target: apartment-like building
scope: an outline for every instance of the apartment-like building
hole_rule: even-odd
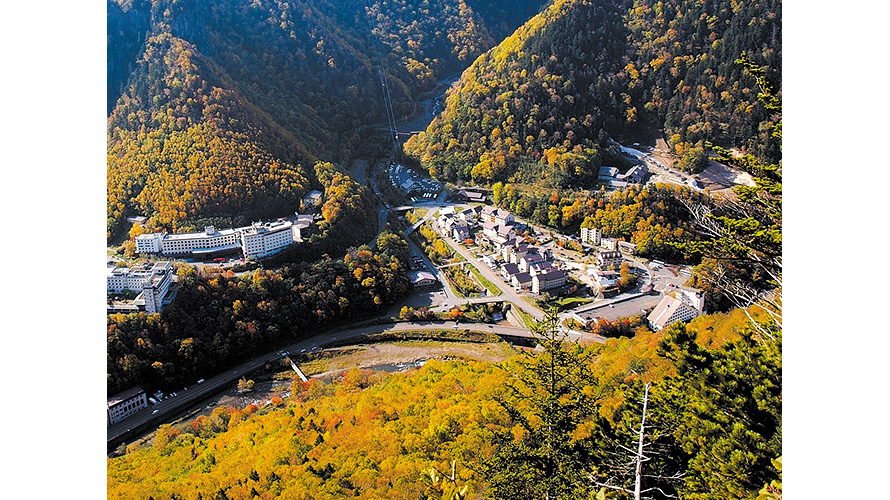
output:
[[[618,241],[617,245],[620,252],[625,253],[633,256],[636,252],[636,245],[632,243],[624,241]]]
[[[495,243],[499,249],[508,242],[516,237],[515,230],[513,225],[503,225],[485,220],[482,225],[484,235],[490,242]]]
[[[503,259],[508,262],[516,264],[530,251],[529,245],[522,243],[514,243],[513,245],[505,244],[501,250]]]
[[[648,324],[654,331],[658,331],[671,324],[678,321],[688,321],[698,316],[700,312],[676,297],[665,295],[654,309],[647,317]]]
[[[241,246],[245,258],[262,258],[277,252],[301,239],[298,229],[288,220],[264,224],[257,222],[248,227],[239,229],[241,237]]]
[[[592,227],[582,227],[580,235],[581,241],[587,243],[594,245],[599,245],[602,237],[602,233],[598,228]]]
[[[504,279],[509,282],[512,278],[512,277],[520,272],[519,268],[516,264],[510,263],[505,263],[501,268],[501,274]]]
[[[457,224],[452,227],[452,236],[455,241],[462,242],[467,239],[470,238],[470,234],[468,226],[463,224]]]
[[[160,312],[164,305],[168,304],[172,301],[175,290],[171,294],[171,286],[173,282],[173,272],[172,263],[168,261],[166,262],[159,262],[154,265],[152,269],[153,274],[142,286],[142,299],[146,313],[156,313]],[[137,297],[137,304],[140,298]]]
[[[154,253],[173,256],[194,254],[209,253],[213,251],[219,251],[240,249],[240,240],[238,231],[231,229],[216,230],[214,226],[207,226],[203,232],[174,234],[164,233],[154,233],[144,234],[136,237],[137,253]]]
[[[469,208],[462,211],[456,214],[455,217],[462,222],[468,225],[475,225],[479,217],[479,213],[482,209],[478,210],[475,208]]]
[[[547,273],[537,274],[532,277],[532,292],[536,294],[563,286],[567,280],[567,272],[557,269]]]
[[[511,283],[514,288],[522,290],[526,290],[531,288],[532,284],[533,277],[527,273],[521,272],[512,276]]]
[[[318,190],[312,190],[305,195],[302,200],[304,205],[308,211],[321,205],[322,201],[323,193]]]
[[[142,286],[152,275],[152,267],[147,264],[130,268],[107,268],[107,292],[112,293],[121,293],[127,290],[137,292],[142,291]]]
[[[603,290],[612,289],[616,287],[620,279],[620,272],[605,270],[600,270],[593,268],[589,268],[588,273],[597,283]]]
[[[107,399],[107,425],[109,426],[122,420],[148,406],[146,394],[143,389],[136,387],[126,390]]]
[[[617,250],[617,244],[618,240],[614,238],[600,238],[600,246],[607,250],[613,251]]]
[[[453,216],[453,214],[449,215],[440,215],[436,220],[436,227],[439,233],[443,236],[450,236],[452,232],[452,228],[457,222]]]
[[[684,286],[680,286],[675,289],[681,294],[680,296],[681,300],[702,313],[705,313],[705,294],[702,290]]]
[[[544,274],[549,272],[555,269],[555,268],[551,262],[544,260],[543,261],[535,262],[528,265],[528,272],[530,276],[534,276],[538,274]]]
[[[596,258],[596,264],[599,269],[603,270],[607,270],[611,268],[619,269],[623,260],[623,257],[621,253],[617,251],[598,251]]]
[[[501,226],[512,226],[515,222],[515,217],[510,212],[500,208],[491,206],[486,206],[482,208],[481,219],[485,222],[492,222]]]
[[[530,267],[535,264],[544,261],[543,257],[540,254],[528,252],[520,259],[518,264],[520,271],[528,273],[530,271]]]

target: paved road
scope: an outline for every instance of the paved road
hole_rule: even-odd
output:
[[[510,286],[506,284],[501,276],[497,274],[487,266],[477,260],[472,253],[449,237],[444,236],[443,239],[457,252],[469,262],[476,267],[479,272],[487,279],[493,283],[501,290],[502,294],[501,298],[509,301],[538,320],[542,320],[546,315],[542,310],[528,302],[521,296]]]
[[[509,302],[509,300],[499,295],[497,296],[487,296],[467,298],[460,298],[449,300],[430,308],[436,310],[436,309],[447,310],[452,308],[456,305],[460,305],[479,304],[490,303]]]
[[[124,441],[140,434],[176,415],[184,409],[236,382],[243,375],[281,358],[277,351],[253,359],[221,374],[207,379],[201,384],[195,384],[181,391],[176,391],[177,395],[141,411],[114,425],[107,427],[107,443],[109,451]],[[307,351],[350,338],[377,333],[434,330],[449,330],[488,333],[510,337],[535,338],[534,334],[527,329],[510,326],[448,322],[411,322],[409,323],[390,323],[338,329],[311,337],[289,345],[280,350],[295,353]],[[577,341],[586,337],[570,331],[566,338],[571,341]]]

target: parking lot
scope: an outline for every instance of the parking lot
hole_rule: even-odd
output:
[[[650,270],[653,280],[653,284],[654,290],[660,292],[666,289],[678,286],[682,286],[685,282],[689,280],[689,276],[681,274],[679,266],[670,265],[665,267],[659,266],[654,269],[650,266]]]

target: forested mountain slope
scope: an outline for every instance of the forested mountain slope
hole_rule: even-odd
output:
[[[150,12],[150,4],[144,0],[138,0],[134,2],[107,0],[107,108],[109,115],[123,90],[139,56],[149,28]]]
[[[127,92],[122,95],[109,119],[108,176],[109,227],[118,222],[134,208],[155,216],[158,224],[173,229],[186,218],[199,215],[212,216],[242,213],[269,215],[289,212],[316,179],[310,169],[314,160],[294,137],[234,91],[213,84],[221,79],[213,64],[198,53],[193,45],[166,32],[148,38],[144,56],[138,63]]]
[[[108,230],[113,234],[127,214],[138,212],[156,216],[154,223],[172,230],[193,218],[220,216],[259,217],[293,211],[296,201],[311,187],[320,187],[311,167],[317,159],[339,162],[347,160],[372,137],[385,118],[378,67],[385,70],[396,116],[408,115],[413,109],[413,98],[449,71],[457,71],[495,43],[492,34],[508,32],[525,20],[521,13],[533,14],[543,1],[519,0],[502,5],[502,10],[514,6],[514,15],[500,20],[478,14],[469,4],[459,0],[382,2],[351,0],[237,1],[154,0],[149,2],[108,2],[108,96],[115,101],[108,120]],[[471,2],[485,9],[490,2]]]
[[[699,331],[678,324],[661,334],[641,330],[635,337],[609,340],[605,346],[585,347],[546,341],[544,351],[493,365],[480,362],[430,360],[421,370],[409,374],[375,375],[355,368],[330,384],[315,380],[291,383],[292,396],[286,402],[276,398],[266,407],[219,408],[190,422],[161,426],[147,446],[131,446],[125,456],[108,460],[108,498],[134,499],[259,498],[452,498],[447,494],[462,490],[465,498],[593,498],[602,482],[633,489],[633,468],[623,472],[621,464],[634,461],[622,449],[637,449],[635,430],[640,425],[643,384],[651,384],[646,441],[653,451],[643,468],[645,489],[660,488],[654,498],[755,498],[759,490],[779,477],[771,461],[781,455],[781,342],[763,343],[753,340],[742,312],[735,315],[698,318]],[[633,498],[612,490],[605,498]],[[455,482],[450,482],[451,460],[455,460]]]
[[[406,144],[406,149],[437,177],[488,182],[506,180],[529,163],[542,164],[566,177],[566,183],[583,184],[596,175],[608,137],[663,128],[679,154],[703,140],[745,148],[772,159],[780,153],[770,146],[763,122],[773,119],[758,101],[755,81],[734,62],[745,51],[777,81],[781,81],[781,1],[771,0],[750,2],[652,1],[556,0],[498,46],[477,59],[462,75],[458,86],[448,94],[445,110],[425,131]]]
[[[199,275],[191,268],[181,268],[177,299],[160,314],[109,314],[107,325],[107,392],[114,394],[135,385],[145,388],[169,390],[215,373],[287,343],[299,340],[312,333],[314,329],[334,321],[352,320],[389,306],[409,289],[407,255],[407,242],[385,231],[378,239],[378,252],[351,249],[342,262],[328,259],[285,266],[274,271],[256,270],[238,278],[230,271],[223,275]]]

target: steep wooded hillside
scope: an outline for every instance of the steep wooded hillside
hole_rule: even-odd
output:
[[[295,138],[268,116],[234,92],[213,84],[221,79],[213,64],[198,53],[192,44],[163,32],[147,40],[145,52],[130,80],[129,88],[121,97],[109,119],[108,158],[108,184],[109,232],[126,216],[136,210],[154,216],[156,224],[173,230],[189,217],[243,214],[268,216],[290,212],[316,178],[310,169],[314,160]]]
[[[381,233],[377,253],[362,249],[349,251],[343,261],[323,260],[310,264],[305,262],[273,271],[256,270],[238,278],[230,271],[223,275],[198,275],[193,268],[179,268],[179,290],[176,300],[160,314],[117,314],[109,316],[107,322],[107,390],[110,395],[135,385],[151,389],[157,388],[168,390],[223,370],[283,344],[304,338],[315,329],[331,322],[355,319],[388,306],[408,291],[406,242],[391,233]]]
[[[109,115],[121,94],[140,54],[148,32],[150,16],[150,5],[148,1],[140,0],[130,2],[107,0],[107,108]]]
[[[631,458],[622,449],[635,449],[644,383],[651,386],[646,442],[659,452],[644,464],[644,487],[662,490],[655,498],[756,498],[758,490],[779,476],[771,461],[781,454],[781,371],[778,363],[781,344],[752,341],[743,312],[735,315],[703,318],[699,324],[709,335],[697,335],[693,327],[675,326],[661,333],[639,331],[633,338],[612,339],[604,346],[585,347],[544,341],[545,351],[514,358],[496,366],[480,362],[432,360],[415,373],[384,375],[353,369],[328,384],[314,379],[304,383],[295,378],[288,401],[274,397],[266,407],[219,408],[190,422],[161,426],[145,446],[131,445],[124,456],[108,460],[108,497],[133,499],[252,498],[453,498],[452,493],[463,491],[461,498],[594,498],[600,481],[624,488],[633,488],[633,468],[625,472],[620,465]],[[606,498],[633,498],[614,490]]]
[[[528,164],[541,164],[567,178],[568,184],[585,184],[601,165],[608,138],[664,128],[676,152],[682,154],[703,140],[747,148],[764,157],[776,157],[780,151],[770,143],[764,122],[774,119],[757,100],[756,82],[735,62],[745,51],[772,76],[773,81],[781,81],[781,2],[771,0],[743,3],[680,1],[609,2],[601,0],[556,0],[494,49],[481,56],[462,74],[459,85],[447,96],[445,111],[425,131],[408,142],[406,149],[437,177],[490,182],[509,179],[520,171],[519,182],[532,182],[541,175],[525,177],[520,173]]]
[[[377,68],[384,68],[396,117],[412,113],[414,97],[448,72],[458,71],[495,43],[484,17],[461,0],[380,2],[349,0],[236,1],[155,0],[148,2],[108,2],[108,90],[110,113],[108,124],[108,231],[114,234],[126,216],[138,212],[154,217],[153,225],[173,230],[201,217],[262,217],[292,212],[307,189],[320,187],[311,167],[317,159],[343,163],[360,150],[379,149],[379,124],[387,122]],[[509,32],[526,19],[518,17],[524,12],[533,13],[542,1],[516,0],[514,15],[494,22],[493,33]]]

